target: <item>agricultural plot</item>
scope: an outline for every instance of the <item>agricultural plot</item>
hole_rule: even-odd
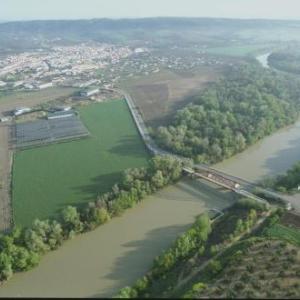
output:
[[[166,125],[177,110],[183,107],[191,101],[190,97],[198,93],[210,83],[216,81],[222,73],[222,69],[203,67],[191,72],[178,72],[167,70],[163,70],[160,72],[149,76],[127,81],[122,83],[124,89],[130,93],[136,104],[142,112],[143,118],[148,126],[155,126]]]
[[[292,212],[286,212],[281,218],[279,222],[266,229],[265,235],[270,238],[283,240],[289,243],[293,244],[297,246],[300,246],[300,217],[299,215]]]
[[[199,284],[194,285],[193,290],[195,291],[193,298],[249,298],[265,299],[268,298],[275,299],[297,298],[300,292],[299,277],[300,270],[299,249],[294,246],[283,243],[279,241],[263,241],[255,243],[244,250],[236,250],[231,257],[233,257],[226,266],[215,279],[204,285]]]
[[[77,116],[74,115],[69,117],[57,119],[43,120],[38,120],[33,122],[21,123],[14,125],[12,131],[12,143],[14,143],[16,148],[19,149],[31,147],[44,145],[50,143],[57,142],[70,139],[74,139],[90,135],[88,131]]]
[[[287,227],[280,224],[275,224],[275,225],[268,229],[266,233],[267,236],[276,239],[281,239],[293,244],[300,246],[300,230],[297,229],[292,227]]]
[[[119,180],[123,170],[128,168],[146,166],[149,156],[144,144],[139,135],[125,101],[121,100],[114,101],[82,107],[79,111],[82,121],[90,133],[88,138],[62,143],[58,143],[40,147],[18,151],[15,155],[13,169],[13,184],[12,191],[14,219],[16,224],[29,225],[35,217],[42,219],[57,216],[61,209],[67,205],[80,205],[96,199],[97,195],[108,191]]]
[[[17,107],[29,106],[30,107],[41,104],[53,101],[60,99],[64,99],[69,97],[75,93],[78,89],[74,88],[60,87],[54,87],[38,91],[27,91],[0,93],[0,112],[2,113],[7,112],[16,108]]]

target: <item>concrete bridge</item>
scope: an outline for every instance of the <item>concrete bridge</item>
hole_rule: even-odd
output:
[[[184,167],[183,169],[186,173],[213,183],[222,187],[230,190],[242,196],[252,199],[269,206],[269,203],[266,199],[270,198],[279,200],[284,202],[287,209],[292,209],[291,204],[289,200],[285,199],[283,195],[273,191],[265,189],[256,184],[235,176],[227,174],[218,170],[214,169],[207,165],[203,164],[194,164],[190,167]],[[188,162],[187,158],[177,155],[159,148],[148,132],[147,128],[144,122],[140,111],[134,102],[130,94],[122,89],[116,88],[112,89],[104,89],[121,94],[125,99],[140,134],[143,139],[146,146],[151,153],[155,155],[162,155],[171,156],[183,162]],[[265,199],[256,195],[251,191],[255,189],[266,197]]]
[[[247,191],[236,181],[232,180],[226,176],[222,175],[220,175],[212,170],[208,170],[207,168],[201,169],[200,168],[196,166],[197,167],[191,168],[184,167],[183,170],[186,173],[195,177],[200,178],[213,183],[224,188],[232,191],[244,197],[246,197],[254,200],[266,205],[268,208],[269,206],[269,202],[262,198],[254,194]]]

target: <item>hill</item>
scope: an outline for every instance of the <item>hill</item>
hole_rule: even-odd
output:
[[[201,42],[212,44],[212,46],[218,46],[225,43],[229,45],[239,39],[244,41],[255,40],[259,41],[266,40],[270,41],[279,40],[299,40],[300,22],[294,21],[247,20],[222,19],[204,18],[162,18],[126,19],[120,19],[116,20],[108,19],[76,20],[29,21],[0,23],[0,49],[24,49],[38,47],[47,47],[51,41],[57,43],[66,43],[90,41],[133,44],[144,42],[156,47],[159,45],[168,45],[174,43],[194,44]]]

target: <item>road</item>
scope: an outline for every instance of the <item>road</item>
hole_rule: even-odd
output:
[[[9,146],[9,126],[4,124],[0,124],[0,163],[1,161],[0,168],[0,231],[5,231],[9,229],[11,225],[12,219],[12,209],[10,199],[10,192],[11,172],[13,153]]]

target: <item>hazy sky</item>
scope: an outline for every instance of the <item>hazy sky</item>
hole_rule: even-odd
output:
[[[97,18],[106,17],[111,18],[134,17],[173,16],[207,17],[260,18],[291,19],[300,19],[300,0],[0,0],[0,20],[18,20],[41,19],[66,19],[89,18]]]

